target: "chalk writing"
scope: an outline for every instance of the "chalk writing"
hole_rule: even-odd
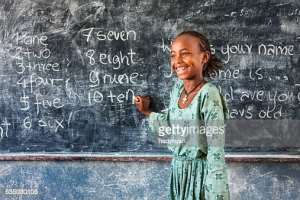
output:
[[[231,55],[236,54],[240,55],[251,54],[252,50],[252,44],[228,44],[225,46],[221,46],[221,53],[225,55],[226,55],[225,63],[228,63],[231,57]]]
[[[48,46],[47,40],[48,40],[47,36],[43,35],[28,35],[26,32],[25,34],[19,33],[14,33],[11,38],[15,39],[17,45],[21,45],[23,44],[28,46],[41,45],[45,47]]]
[[[226,57],[223,60],[226,65],[231,60],[232,56],[237,55],[249,55],[257,52],[259,54],[257,55],[270,56],[272,57],[277,56],[289,56],[294,55],[294,45],[292,44],[288,45],[284,45],[272,44],[273,43],[267,44],[258,44],[257,47],[252,44],[242,43],[239,43],[235,44],[230,44],[222,45],[220,48],[221,53]]]
[[[94,70],[93,69],[90,73],[89,79],[91,84],[90,83],[90,87],[95,87],[100,85],[101,84],[137,84],[138,80],[138,77],[142,76],[139,73],[135,72],[129,74],[125,73],[121,74],[105,74],[101,76],[99,72]]]
[[[86,40],[86,42],[90,42],[90,41],[92,37],[95,38],[100,41],[109,40],[107,41],[117,40],[126,41],[130,39],[135,40],[136,40],[136,33],[134,30],[124,31],[116,32],[118,31],[106,31],[100,28],[92,28],[94,27],[86,29],[81,30],[82,37],[83,36]]]
[[[117,93],[117,94],[112,90],[105,91],[95,90],[91,90],[88,95],[89,105],[93,105],[97,103],[102,103],[104,100],[110,102],[108,103],[117,104],[124,103],[130,101],[131,104],[135,103],[134,102],[134,98],[135,94],[133,90],[132,89],[128,89],[123,93]]]
[[[260,44],[258,47],[258,51],[259,55],[265,55],[275,57],[273,56],[278,56],[282,55],[289,56],[294,55],[293,50],[294,52],[294,45],[286,45],[284,46],[271,44],[264,45],[266,44]]]
[[[1,123],[0,126],[0,140],[4,138],[4,137],[8,138],[8,132],[9,128],[11,125],[12,124],[8,122],[7,118],[4,118]]]
[[[113,69],[120,69],[121,65],[125,65],[129,66],[137,63],[133,58],[136,54],[131,48],[128,53],[124,53],[121,51],[113,55],[105,53],[96,53],[96,51],[91,49],[85,53],[85,56],[88,58],[90,66],[91,65],[100,64],[105,65],[109,64],[113,64]]]

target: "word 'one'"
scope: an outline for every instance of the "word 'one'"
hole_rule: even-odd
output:
[[[15,33],[12,38],[14,38],[16,41],[17,45],[21,44],[28,45],[38,45],[47,46],[47,36],[43,35],[27,35],[27,33],[23,35],[19,33]]]

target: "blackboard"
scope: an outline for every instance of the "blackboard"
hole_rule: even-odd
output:
[[[138,112],[133,104],[133,95],[152,95],[155,102],[153,110],[158,111],[168,106],[169,92],[176,77],[170,73],[169,60],[169,45],[172,38],[182,30],[196,30],[205,34],[210,40],[213,52],[225,62],[225,68],[217,75],[212,75],[209,79],[219,87],[229,106],[230,114],[226,135],[226,151],[266,151],[299,152],[300,108],[300,4],[295,1],[242,1],[221,0],[217,1],[134,0],[128,1],[116,0],[112,1],[68,0],[2,0],[0,7],[0,152],[56,152],[61,153],[84,152],[138,152],[167,152],[166,148],[159,145],[151,138],[145,117]]]

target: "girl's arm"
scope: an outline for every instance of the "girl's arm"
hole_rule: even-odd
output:
[[[228,183],[227,167],[225,161],[225,154],[224,150],[225,140],[225,120],[228,119],[228,110],[225,102],[221,95],[216,87],[211,87],[209,91],[206,95],[204,101],[202,109],[202,113],[204,117],[205,125],[206,129],[207,147],[207,175],[205,181],[205,199],[210,200],[229,200],[230,198]]]
[[[169,119],[171,103],[173,101],[174,95],[179,86],[179,85],[178,81],[173,87],[170,93],[170,101],[169,106],[165,109],[159,112],[151,112],[149,115],[149,126],[151,130],[153,133],[157,133],[159,132],[159,128],[164,128],[170,126]]]

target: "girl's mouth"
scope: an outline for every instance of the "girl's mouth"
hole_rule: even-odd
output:
[[[185,67],[181,66],[176,68],[176,73],[179,74],[184,73],[187,69],[189,67]]]

